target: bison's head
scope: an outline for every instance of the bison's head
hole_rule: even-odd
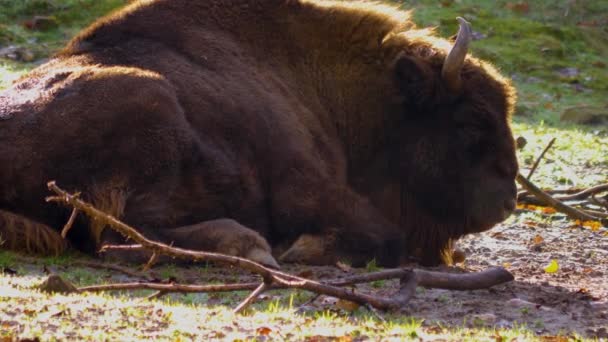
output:
[[[396,83],[403,99],[403,123],[399,132],[401,189],[401,222],[408,232],[410,250],[418,248],[424,263],[431,264],[438,262],[442,251],[449,247],[451,241],[467,233],[484,231],[507,218],[515,210],[516,200],[515,178],[518,170],[513,137],[508,123],[515,96],[512,86],[489,65],[466,55],[472,32],[469,23],[460,17],[460,31],[455,44],[448,56],[444,57],[430,44],[418,44],[410,51],[401,55],[395,63]]]

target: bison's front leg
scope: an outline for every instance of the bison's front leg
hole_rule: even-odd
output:
[[[280,268],[278,264],[272,256],[270,247],[266,240],[258,233],[253,230],[242,225],[236,221],[231,219],[217,219],[196,224],[172,229],[164,230],[159,233],[163,236],[163,239],[177,247],[214,252],[246,258],[264,265],[276,268]]]
[[[218,219],[202,222],[197,224],[168,229],[146,230],[141,231],[148,239],[161,241],[172,246],[194,250],[219,253],[246,258],[264,265],[275,268],[279,268],[278,264],[271,254],[271,248],[265,239],[258,233],[246,227],[231,219]],[[151,253],[144,251],[134,251],[110,250],[106,256],[112,259],[143,263],[151,257]],[[112,231],[106,230],[102,244],[120,244],[125,242],[116,240],[119,236]],[[161,262],[175,262],[179,260],[161,259]]]
[[[332,264],[338,261],[347,261],[356,266],[360,266],[374,259],[383,266],[394,266],[398,264],[405,245],[399,227],[389,221],[364,197],[356,193],[347,186],[338,186],[329,182],[298,189],[302,192],[294,191],[294,187],[286,188],[283,193],[279,193],[278,218],[282,219],[283,223],[276,223],[281,227],[299,228],[302,233],[292,246],[279,259],[286,262],[300,262],[310,264]]]

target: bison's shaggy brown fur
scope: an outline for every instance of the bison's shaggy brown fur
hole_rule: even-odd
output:
[[[70,211],[44,203],[46,181],[54,180],[136,227],[151,238],[186,246],[242,255],[270,264],[268,242],[278,250],[294,244],[283,256],[283,260],[328,264],[344,258],[358,265],[373,258],[388,266],[415,255],[427,264],[438,264],[453,240],[465,234],[487,230],[513,210],[517,164],[508,120],[516,98],[512,86],[488,64],[468,56],[452,83],[441,70],[452,44],[434,36],[433,31],[416,29],[407,12],[381,4],[312,0],[154,0],[137,2],[87,28],[50,62],[29,73],[0,95],[0,222],[0,232],[9,248],[58,252],[64,242],[49,235],[47,226],[61,227]],[[82,217],[68,239],[79,247],[91,248],[120,239],[92,222],[88,230]],[[15,214],[30,219],[32,224],[12,224]]]

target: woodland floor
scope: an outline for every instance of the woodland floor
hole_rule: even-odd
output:
[[[419,288],[414,299],[400,312],[375,314],[367,309],[322,296],[306,305],[311,295],[297,291],[272,291],[246,315],[238,317],[228,311],[247,295],[243,292],[227,294],[175,294],[162,299],[148,301],[143,298],[151,292],[122,293],[115,296],[81,295],[46,295],[31,287],[42,282],[47,272],[55,272],[80,285],[141,280],[118,273],[72,265],[76,257],[27,263],[17,255],[3,253],[4,272],[0,277],[0,330],[6,336],[81,339],[137,339],[160,338],[171,340],[180,336],[187,340],[215,337],[233,340],[267,339],[324,340],[391,339],[409,338],[427,340],[491,339],[512,340],[508,336],[524,341],[535,335],[544,338],[608,338],[608,263],[608,230],[604,228],[598,230],[576,227],[557,216],[553,221],[505,223],[488,232],[468,237],[458,245],[469,255],[464,263],[450,270],[457,272],[481,270],[494,265],[505,265],[515,276],[515,281],[489,289],[462,292]],[[255,277],[235,270],[204,266],[181,267],[164,265],[152,271],[156,277],[186,283],[213,283],[254,280]],[[345,271],[336,267],[314,267],[288,264],[284,270],[312,278],[325,279],[348,275],[354,272],[369,272],[372,268]],[[389,296],[396,289],[397,281],[381,281],[357,288]],[[557,260],[560,269],[554,273],[546,273],[545,268],[552,260]]]

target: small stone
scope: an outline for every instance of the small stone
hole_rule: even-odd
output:
[[[517,136],[516,142],[516,146],[518,150],[522,150],[527,144],[527,140],[522,136],[518,137]]]
[[[39,289],[44,292],[51,293],[68,293],[79,292],[75,286],[58,275],[52,273],[43,283],[39,285]]]

